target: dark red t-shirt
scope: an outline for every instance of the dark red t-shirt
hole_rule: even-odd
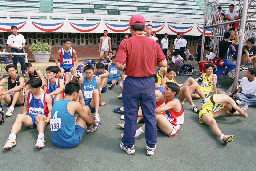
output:
[[[136,35],[138,36],[133,36],[128,39],[123,40],[121,43],[116,56],[115,61],[125,65],[126,62],[126,69],[125,74],[132,77],[148,77],[152,75],[156,74],[156,68],[157,64],[165,59],[165,56],[162,51],[158,43],[151,39],[147,37],[140,35]]]

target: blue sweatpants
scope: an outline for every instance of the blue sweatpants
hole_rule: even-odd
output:
[[[217,85],[219,85],[219,81],[220,77],[224,70],[228,70],[227,71],[225,74],[226,77],[228,73],[236,68],[236,63],[233,62],[227,59],[224,59],[224,65],[222,67],[218,67],[216,72],[217,78]]]
[[[145,134],[146,142],[149,147],[154,147],[157,142],[157,126],[155,114],[156,103],[155,86],[155,80],[153,76],[136,78],[137,77],[130,77],[128,76],[125,81],[123,87],[123,95],[122,99],[125,112],[125,120],[124,135],[122,141],[124,145],[130,148],[135,144],[135,139],[134,137],[136,132],[139,103],[140,102],[143,113],[145,124]]]

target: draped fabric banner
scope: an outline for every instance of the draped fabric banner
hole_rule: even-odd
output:
[[[97,21],[75,20],[35,20],[31,19],[27,20],[15,19],[0,19],[0,32],[11,32],[11,26],[14,25],[18,27],[19,32],[51,32],[74,33],[103,33],[104,30],[108,30],[110,34],[111,33],[130,33],[130,25],[126,22],[108,21]],[[152,23],[152,29],[153,33],[162,34],[176,35],[177,33],[194,36],[200,36],[203,32],[203,27],[196,24],[172,24],[164,23],[160,24]],[[212,36],[211,29],[206,29],[206,36]]]

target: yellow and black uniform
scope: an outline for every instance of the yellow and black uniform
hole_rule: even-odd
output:
[[[158,75],[158,84],[161,85],[161,83],[162,79],[166,76],[165,75],[161,75],[160,71],[162,68],[166,68],[165,67],[161,67],[158,72],[157,77]]]
[[[210,95],[209,94],[211,91],[213,87],[213,82],[211,80],[213,74],[211,74],[208,78],[205,73],[204,75],[203,73],[203,80],[201,86],[200,84],[200,88],[205,95],[206,97]]]
[[[213,95],[209,97],[207,102],[204,104],[203,104],[201,109],[199,113],[199,121],[200,123],[204,123],[202,119],[203,115],[208,114],[210,114],[213,118],[213,114],[217,111],[221,110],[224,106],[225,105],[217,102],[216,103],[215,96],[216,95]]]

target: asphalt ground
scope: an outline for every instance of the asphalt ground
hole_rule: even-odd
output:
[[[51,134],[49,126],[46,128],[45,135],[46,146],[42,149],[37,149],[34,147],[38,134],[36,129],[22,128],[21,132],[17,135],[17,145],[13,148],[9,150],[1,150],[0,159],[0,170],[256,170],[256,165],[255,161],[256,153],[256,129],[255,125],[256,121],[256,117],[255,108],[248,108],[248,118],[243,118],[239,116],[234,116],[224,115],[217,118],[217,122],[224,134],[234,134],[236,138],[226,146],[221,145],[220,143],[207,126],[198,122],[198,115],[191,111],[188,102],[184,103],[185,113],[185,122],[178,134],[171,138],[169,138],[158,132],[158,139],[157,148],[153,157],[146,156],[145,146],[146,146],[144,135],[137,139],[135,144],[136,154],[131,156],[122,151],[119,146],[121,139],[120,135],[124,130],[117,128],[117,124],[125,122],[120,119],[120,115],[113,112],[113,107],[118,107],[122,105],[122,101],[116,97],[120,94],[120,90],[117,85],[113,90],[109,90],[103,94],[102,99],[106,102],[105,106],[100,107],[100,115],[103,122],[99,130],[92,134],[84,134],[82,141],[77,147],[70,149],[65,149],[57,147],[52,143],[50,138]],[[5,119],[5,124],[0,126],[0,146],[3,146],[10,133],[11,127],[18,113],[22,113],[22,107],[15,107],[15,111],[13,116]],[[222,77],[221,82],[224,87],[229,87],[232,83],[231,79],[224,80]],[[176,76],[178,83],[183,83],[189,76]],[[195,100],[195,105],[200,106],[201,100]],[[5,112],[7,107],[4,107]]]

